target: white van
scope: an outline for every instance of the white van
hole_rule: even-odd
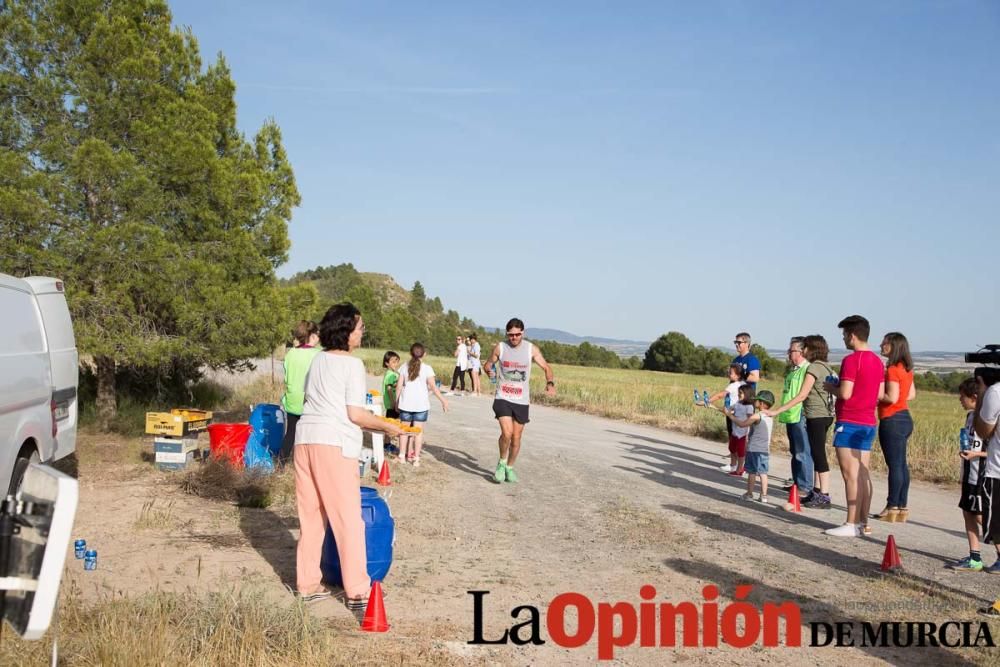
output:
[[[78,410],[78,354],[62,281],[46,277],[17,278],[0,273],[0,420],[0,494],[16,491],[29,462],[50,462],[68,456],[75,451]]]

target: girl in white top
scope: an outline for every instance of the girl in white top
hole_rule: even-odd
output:
[[[413,426],[426,423],[430,406],[430,394],[432,391],[441,403],[444,412],[448,412],[448,404],[437,387],[433,368],[422,361],[425,351],[424,345],[415,342],[410,348],[411,358],[405,367],[401,368],[398,382],[397,407],[402,422]],[[423,444],[423,426],[418,433],[404,433],[400,440],[400,459],[411,463],[416,467],[420,467],[420,455]]]
[[[364,610],[370,584],[367,567],[364,525],[361,516],[358,461],[362,440],[362,429],[382,431],[392,437],[403,433],[399,427],[379,419],[365,409],[366,374],[362,361],[349,353],[361,344],[364,327],[359,310],[351,304],[338,304],[327,311],[320,326],[320,341],[325,349],[312,360],[305,383],[305,401],[295,436],[294,459],[297,509],[300,523],[300,533],[296,557],[297,592],[304,601],[317,600],[331,595],[322,585],[320,563],[325,531],[324,517],[328,518],[340,551],[343,583],[348,608],[356,613]]]

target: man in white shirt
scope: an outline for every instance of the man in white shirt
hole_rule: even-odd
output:
[[[986,471],[982,492],[982,517],[983,541],[988,543],[1000,541],[1000,429],[997,424],[1000,420],[1000,383],[996,377],[997,368],[976,368],[975,376],[979,398],[974,420],[975,433],[986,443],[987,456]],[[979,614],[1000,619],[1000,598],[990,606],[979,610]]]

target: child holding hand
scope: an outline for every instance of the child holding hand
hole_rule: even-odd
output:
[[[773,393],[767,390],[763,390],[754,396],[754,412],[743,419],[736,418],[734,413],[731,417],[734,427],[749,428],[745,465],[747,475],[747,492],[740,497],[744,500],[753,500],[753,494],[756,479],[760,479],[761,489],[757,501],[763,504],[768,504],[767,496],[770,442],[773,430],[773,419],[763,412],[773,406],[775,401]],[[748,385],[747,390],[753,390]]]

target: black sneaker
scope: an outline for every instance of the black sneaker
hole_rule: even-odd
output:
[[[794,483],[790,484],[789,484],[782,487],[782,491],[787,493],[791,493],[792,488],[796,487]]]
[[[830,496],[819,493],[814,493],[807,502],[803,503],[804,506],[817,509],[830,509],[831,505]]]
[[[816,494],[812,491],[811,491],[800,499],[800,504],[804,506],[813,501]]]

